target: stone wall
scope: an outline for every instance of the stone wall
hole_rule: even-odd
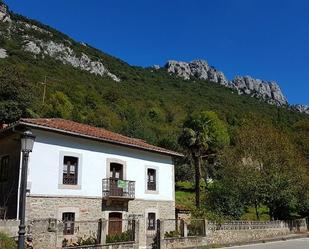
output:
[[[159,201],[137,200],[129,201],[128,206],[106,207],[100,198],[63,197],[31,196],[27,196],[27,220],[31,221],[31,225],[33,241],[33,245],[37,248],[40,243],[54,245],[59,247],[64,239],[66,239],[71,242],[78,237],[89,236],[89,237],[98,231],[98,219],[108,219],[109,212],[123,212],[123,219],[139,219],[138,234],[138,239],[140,247],[145,247],[153,242],[153,240],[155,233],[146,230],[147,222],[146,218],[147,212],[155,212],[158,219],[175,219],[175,203],[172,201]],[[76,231],[74,237],[63,236],[60,228],[54,233],[48,232],[48,224],[42,221],[51,218],[55,219],[59,221],[62,219],[62,212],[75,212],[76,223],[75,226]],[[40,234],[35,231],[41,231]]]
[[[154,240],[155,235],[155,231],[147,231],[147,212],[155,212],[158,219],[166,220],[171,219],[175,219],[175,201],[150,201],[138,200],[134,200],[129,202],[128,210],[130,215],[139,219],[139,246],[143,248],[147,246],[150,247]]]
[[[162,219],[175,219],[175,201],[162,201],[140,200],[133,200],[129,202],[127,207],[117,206],[110,208],[105,207],[101,198],[68,197],[31,196],[27,196],[27,219],[29,220],[51,218],[60,219],[61,210],[69,210],[70,208],[77,212],[78,220],[84,221],[87,220],[94,220],[102,218],[108,219],[108,212],[123,212],[124,214],[123,219],[133,218],[144,218],[147,211],[157,211],[157,218]]]
[[[43,219],[54,218],[60,220],[62,219],[61,214],[63,212],[69,212],[70,210],[76,213],[76,220],[86,221],[91,220],[97,220],[103,217],[102,210],[102,198],[92,198],[70,197],[46,197],[42,196],[38,197],[34,196],[28,196],[27,199],[27,207],[26,212],[27,220]]]
[[[64,235],[63,232],[64,224],[54,219],[41,219],[28,222],[27,227],[27,232],[26,237],[27,243],[30,247],[28,248],[39,249],[61,249],[65,244],[66,248],[92,249],[96,248],[103,249],[113,249],[138,248],[138,235],[139,231],[138,222],[136,222],[136,226],[134,231],[136,239],[131,242],[122,242],[111,244],[107,244],[101,240],[102,237],[106,237],[107,232],[108,232],[106,224],[108,224],[107,220],[98,221],[94,222],[92,221],[74,222],[74,235]],[[70,246],[77,242],[80,238],[85,239],[91,238],[90,237],[96,240],[97,245],[81,246]],[[66,243],[63,241],[66,240]]]
[[[18,235],[18,229],[19,221],[15,220],[0,220],[0,232],[6,233],[8,236],[13,237],[17,237]]]
[[[166,238],[161,241],[162,248],[167,248],[165,249],[174,248],[189,248],[204,247],[210,245],[225,245],[238,243],[242,242],[257,241],[263,239],[272,238],[285,235],[290,234],[290,230],[286,228],[281,229],[253,230],[227,230],[215,231],[211,233],[204,237],[196,236],[180,238]]]
[[[271,238],[289,234],[290,230],[287,228],[278,228],[276,229],[271,229],[249,230],[227,230],[215,231],[209,234],[208,233],[207,240],[208,244],[217,245],[227,244],[231,244],[241,242],[255,241],[263,239]]]
[[[206,229],[204,235],[200,236],[188,236],[187,233],[188,229],[185,222],[179,237],[173,238],[163,238],[164,234],[161,233],[161,244],[162,248],[194,248],[203,247],[211,245],[215,246],[220,245],[228,245],[238,243],[256,241],[284,236],[296,232],[308,232],[308,220],[302,219],[286,222],[281,221],[265,222],[245,222],[239,221],[216,225],[212,223],[205,222]],[[166,230],[163,227],[162,230]]]
[[[158,211],[157,216],[158,219],[175,219],[175,202],[173,201],[159,201],[139,200],[134,200],[129,202],[129,204],[128,208],[129,214],[133,214],[140,215],[143,217],[147,211],[152,210],[156,210]]]

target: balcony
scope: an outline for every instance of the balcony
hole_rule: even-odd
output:
[[[122,180],[113,178],[106,178],[102,180],[102,196],[104,200],[113,200],[111,199],[118,200],[125,200],[127,201],[135,199],[135,181]]]

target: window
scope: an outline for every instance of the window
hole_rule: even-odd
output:
[[[151,230],[155,230],[156,224],[156,214],[154,213],[148,213],[148,228],[146,229]]]
[[[1,158],[0,165],[0,182],[4,182],[8,180],[9,170],[9,156],[4,156]]]
[[[147,179],[148,177],[147,184],[147,188],[148,190],[152,190],[155,191],[156,189],[156,170],[154,169],[147,169],[147,177],[148,175]]]
[[[78,158],[76,157],[68,156],[64,156],[63,159],[63,184],[72,185],[77,185],[78,179]]]
[[[74,233],[74,225],[75,217],[75,213],[71,212],[66,212],[62,214],[62,220],[64,224],[64,228],[63,233],[65,235],[73,235]]]

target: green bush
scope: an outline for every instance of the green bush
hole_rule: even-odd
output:
[[[17,247],[17,245],[15,241],[11,238],[5,234],[0,232],[0,249],[16,249]]]
[[[110,243],[123,242],[133,241],[133,231],[129,230],[131,231],[127,231],[120,234],[111,235],[107,235],[106,238],[106,243]]]
[[[168,231],[170,232],[166,232],[164,235],[165,238],[175,238],[180,237],[180,235],[179,231]]]
[[[97,242],[96,238],[89,236],[91,237],[85,238],[78,238],[78,242],[75,244],[76,246],[87,245],[93,245],[97,244]]]
[[[72,243],[68,243],[70,242],[66,239],[65,238],[62,242],[62,247],[65,248],[63,247],[75,246],[92,245],[96,245],[97,243],[97,239],[95,237],[91,236],[89,237],[79,237],[77,241],[78,242]],[[1,247],[0,249],[2,249]]]

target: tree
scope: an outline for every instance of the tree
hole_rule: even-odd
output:
[[[0,69],[0,122],[9,123],[13,122],[17,120],[21,117],[27,116],[27,110],[30,106],[31,102],[32,90],[29,84],[25,79],[24,75],[19,72],[18,69],[13,66],[11,67],[4,66],[4,67]]]
[[[235,140],[235,146],[226,150],[221,158],[224,168],[220,175],[223,179],[230,178],[230,184],[237,187],[240,194],[248,205],[255,206],[257,218],[259,218],[258,209],[260,204],[266,205],[269,209],[269,214],[272,219],[286,219],[298,213],[298,207],[300,199],[298,198],[300,191],[304,189],[304,180],[305,170],[302,158],[293,144],[292,144],[289,136],[283,132],[279,131],[269,123],[259,120],[252,120],[244,124],[237,130]]]
[[[55,93],[51,95],[45,108],[45,112],[47,116],[52,117],[56,117],[63,118],[67,119],[71,117],[73,109],[73,106],[69,99],[67,95],[66,96],[63,92],[57,91]]]
[[[205,111],[195,116],[191,116],[184,122],[183,129],[182,133],[179,138],[179,142],[186,152],[188,157],[192,158],[194,163],[195,173],[195,183],[196,203],[196,207],[200,207],[200,185],[202,157],[206,155],[210,150],[216,150],[220,148],[229,143],[229,137],[227,129],[224,123],[218,118],[217,114],[213,112]]]

